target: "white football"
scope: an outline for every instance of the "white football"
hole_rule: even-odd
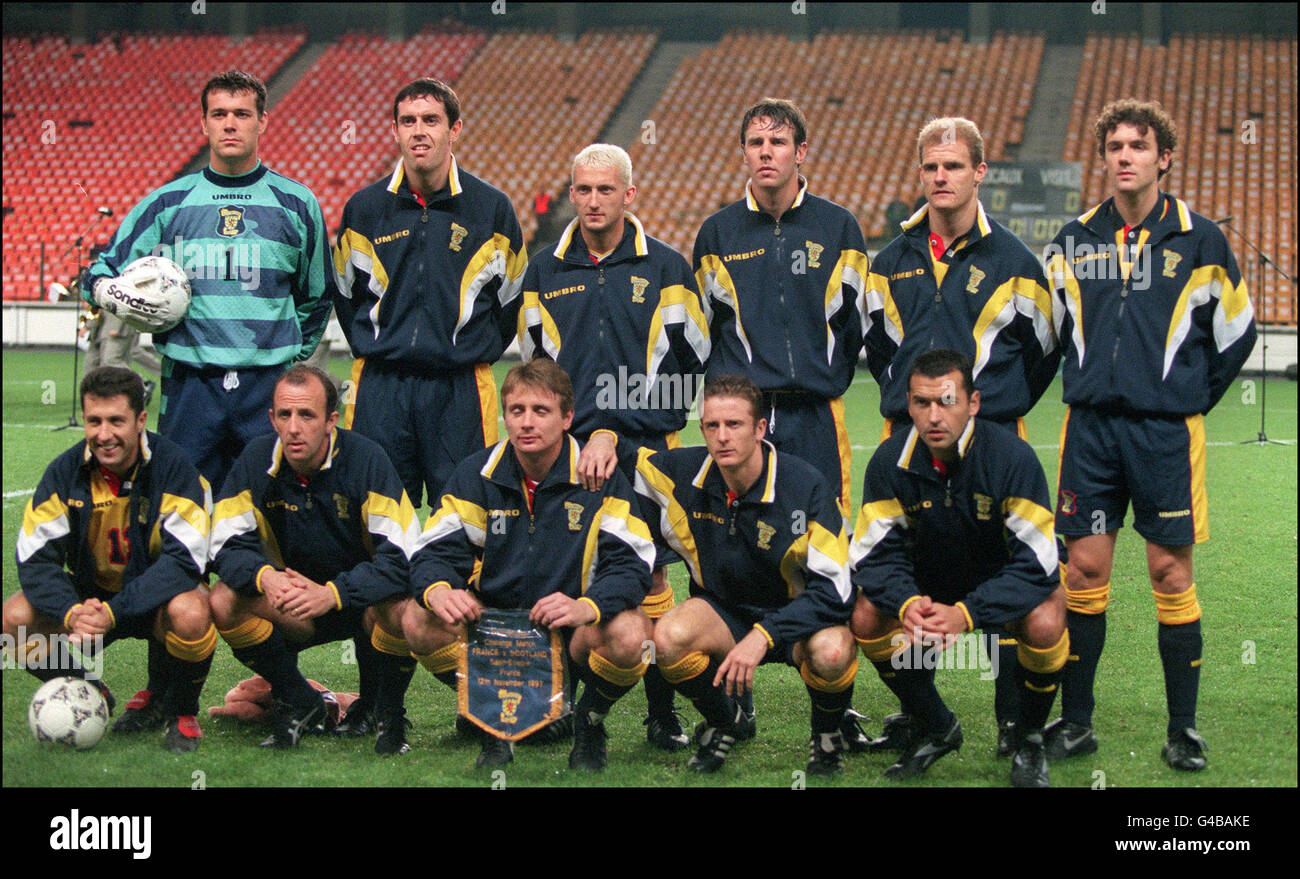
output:
[[[109,715],[107,704],[96,686],[82,679],[71,677],[60,677],[42,684],[33,696],[28,709],[29,725],[34,736],[41,742],[55,742],[71,746],[79,750],[89,749],[98,743],[103,736],[108,725]]]
[[[191,301],[191,289],[189,280],[182,268],[173,261],[163,256],[149,255],[131,262],[117,279],[102,279],[94,288],[96,302],[131,326],[144,332],[161,333],[174,328],[184,318]]]

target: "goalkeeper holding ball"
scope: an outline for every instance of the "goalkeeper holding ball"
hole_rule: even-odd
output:
[[[230,70],[209,80],[201,93],[202,127],[210,146],[210,166],[165,185],[149,194],[130,212],[82,283],[83,297],[140,330],[152,333],[163,360],[159,432],[181,446],[216,493],[246,442],[271,431],[267,416],[276,379],[291,362],[307,359],[317,345],[329,315],[326,232],[319,204],[308,188],[265,167],[258,159],[258,142],[267,125],[265,85],[253,75]],[[191,296],[184,295],[184,282],[170,260],[188,279]]]

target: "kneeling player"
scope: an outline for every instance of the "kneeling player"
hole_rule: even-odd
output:
[[[272,735],[262,742],[264,747],[291,748],[307,733],[324,731],[325,703],[297,669],[298,650],[352,637],[357,649],[361,695],[349,712],[348,729],[359,736],[377,727],[376,754],[406,754],[404,698],[415,664],[401,635],[400,600],[407,594],[407,553],[419,530],[416,515],[392,465],[381,447],[357,433],[336,427],[338,394],[327,373],[299,364],[286,371],[275,384],[270,419],[276,435],[253,440],[236,461],[215,509],[211,555],[221,581],[212,589],[211,606],[219,630],[237,659],[270,682],[275,703]]]
[[[735,376],[721,376],[707,383],[701,393],[701,427],[707,446],[657,452],[642,450],[637,469],[636,491],[654,505],[663,536],[688,564],[691,597],[663,617],[654,629],[660,671],[704,716],[704,725],[697,733],[698,752],[687,764],[698,773],[719,770],[739,736],[745,715],[734,701],[752,688],[756,666],[777,660],[800,669],[812,702],[809,772],[826,775],[840,770],[846,745],[839,725],[851,699],[857,664],[848,622],[852,592],[847,572],[847,542],[835,496],[812,466],[797,457],[779,453],[763,439],[768,422],[761,417],[762,391],[750,380]]]
[[[177,754],[195,750],[202,735],[195,717],[216,642],[205,590],[199,586],[208,550],[210,495],[206,484],[180,448],[145,428],[144,385],[137,373],[123,367],[102,367],[87,374],[80,385],[86,438],[50,463],[25,511],[17,545],[17,572],[22,589],[3,604],[3,632],[21,642],[29,635],[102,636],[105,644],[123,637],[148,639],[149,686],[136,695],[113,727],[115,733],[165,730],[164,748]],[[85,669],[28,668],[41,681],[68,674],[85,676]],[[111,712],[113,699],[101,682]],[[83,652],[94,641],[82,640]]]
[[[912,430],[895,433],[878,448],[868,465],[861,510],[850,557],[852,582],[862,589],[850,625],[864,652],[920,730],[899,761],[886,770],[886,777],[916,776],[963,743],[960,723],[943,702],[934,686],[934,668],[913,668],[920,646],[909,651],[909,641],[949,643],[958,635],[986,625],[1004,625],[1019,640],[1017,676],[1023,682],[1011,773],[1013,786],[1046,787],[1049,781],[1042,733],[1068,652],[1064,590],[1060,587],[1058,555],[1044,474],[1032,449],[1009,430],[975,418],[981,397],[973,387],[970,362],[958,352],[936,348],[917,357],[908,378],[908,399]]]
[[[530,609],[530,619],[539,626],[565,629],[571,666],[586,685],[577,705],[570,767],[601,771],[607,763],[604,719],[614,703],[642,678],[648,664],[642,656],[652,631],[648,617],[638,608],[650,588],[654,549],[647,526],[636,514],[631,486],[617,470],[594,493],[583,488],[576,468],[582,447],[568,432],[574,412],[574,392],[566,372],[552,361],[540,359],[511,368],[500,391],[508,439],[467,458],[457,467],[412,554],[411,573],[415,599],[408,604],[403,622],[413,653],[442,681],[455,688],[455,664],[467,623],[477,620],[483,608]],[[485,733],[477,767],[501,766],[513,760],[513,744]],[[469,583],[477,563],[482,563],[476,584]]]

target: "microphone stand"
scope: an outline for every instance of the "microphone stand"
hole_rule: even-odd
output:
[[[83,243],[105,214],[97,211],[87,227],[59,257],[60,263],[70,253],[75,250],[77,263],[77,286],[78,290],[76,318],[74,320],[74,333],[73,340],[74,358],[71,400],[71,411],[68,423],[54,427],[54,431],[82,427],[76,417],[78,364],[79,358],[79,348],[77,344],[80,328],[80,319],[84,301],[80,295],[83,271],[82,250]]]
[[[1266,367],[1267,349],[1267,325],[1263,315],[1263,288],[1262,277],[1265,265],[1271,266],[1274,270],[1293,285],[1297,283],[1297,278],[1287,274],[1277,263],[1261,251],[1246,235],[1235,228],[1232,223],[1232,216],[1215,222],[1230,231],[1244,242],[1257,256],[1257,260],[1253,261],[1256,296],[1255,320],[1258,327],[1261,350],[1261,389],[1260,406],[1261,414],[1260,427],[1257,438],[1243,441],[1238,444],[1268,444],[1289,445],[1289,442],[1268,439],[1265,428],[1267,385],[1268,376]]]

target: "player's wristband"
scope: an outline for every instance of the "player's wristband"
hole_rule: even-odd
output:
[[[108,630],[112,630],[116,625],[115,615],[111,606],[108,602],[103,604],[108,614],[109,618]]]
[[[70,630],[69,618],[73,613],[73,612],[83,608],[83,604],[79,601],[69,608],[63,617],[63,627]]]
[[[262,584],[262,576],[268,571],[275,571],[276,569],[272,565],[268,564],[258,569],[254,581],[255,588],[258,593],[265,594]]]
[[[430,600],[431,593],[439,588],[451,589],[450,584],[445,581],[438,581],[427,587],[422,594],[421,601],[424,606],[427,610],[432,611]]]
[[[601,619],[601,613],[597,604],[591,599],[585,596],[577,600],[580,603],[586,603],[596,612],[596,618],[586,625],[598,625]]]
[[[325,585],[332,591],[335,601],[336,610],[342,610],[343,605],[339,591],[336,585],[331,581],[327,581]]]
[[[590,434],[589,441],[599,435],[608,435],[613,439],[616,449],[619,439],[618,435],[615,431],[608,429],[597,429]]]
[[[954,606],[962,611],[966,624],[965,632],[973,631],[975,627],[972,617],[964,602],[959,602]]]
[[[920,594],[914,595],[907,599],[900,607],[898,613],[898,617],[901,623],[911,603],[921,598]]]

